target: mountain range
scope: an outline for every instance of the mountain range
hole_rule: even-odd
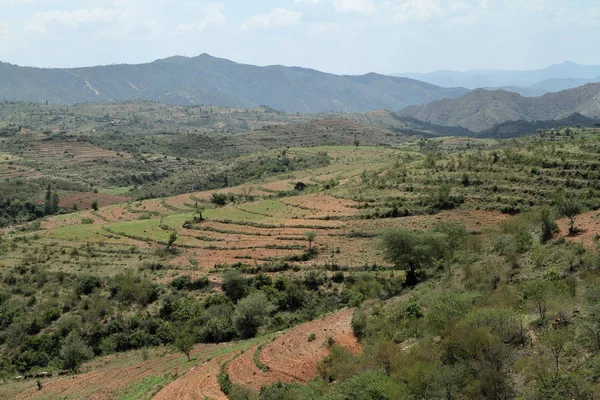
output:
[[[420,106],[411,106],[399,111],[398,116],[408,117],[438,125],[459,126],[475,132],[481,132],[508,121],[546,121],[566,118],[572,114],[577,113],[590,118],[600,118],[600,83],[593,83],[578,87],[537,97],[524,97],[518,94],[501,90],[491,90],[477,89],[455,99],[444,99]]]
[[[340,76],[303,68],[276,66],[261,67],[241,64],[204,54],[192,58],[177,56],[139,65],[117,65],[63,69],[47,69],[18,66],[0,62],[0,99],[65,104],[88,102],[109,102],[125,100],[149,100],[178,105],[196,105],[209,104],[228,107],[252,107],[264,105],[286,112],[314,113],[332,110],[336,111],[359,112],[378,109],[398,110],[410,105],[427,103],[435,100],[460,96],[469,90],[462,88],[444,88],[409,78],[393,77],[372,73],[360,76]]]
[[[600,65],[582,65],[568,61],[560,64],[556,64],[544,69],[521,71],[493,70],[474,70],[461,72],[457,71],[444,70],[427,73],[412,73],[394,74],[394,76],[401,76],[419,80],[444,87],[454,86],[465,87],[469,89],[483,88],[492,89],[502,89],[518,93],[524,96],[538,96],[548,93],[569,89],[589,83],[600,82]]]

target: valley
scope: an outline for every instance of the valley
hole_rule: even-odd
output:
[[[555,126],[512,139],[444,135],[443,127],[422,125],[397,118],[391,113],[296,115],[261,108],[248,110],[167,106],[155,103],[128,102],[121,105],[46,106],[27,103],[3,103],[0,148],[3,228],[0,237],[0,324],[2,375],[0,397],[26,399],[168,399],[248,399],[299,398],[340,399],[366,392],[384,398],[439,397],[448,389],[457,396],[484,397],[492,382],[505,395],[541,396],[550,392],[592,394],[595,390],[594,296],[598,270],[597,227],[600,194],[599,131],[597,127]],[[561,337],[572,351],[564,350],[558,369],[541,371],[557,334]],[[450,389],[443,384],[446,375],[454,377]],[[576,376],[570,368],[585,363]],[[52,377],[31,378],[51,371]]]

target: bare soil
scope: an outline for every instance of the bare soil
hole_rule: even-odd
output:
[[[273,384],[279,382],[289,382],[306,383],[316,377],[318,373],[318,365],[329,352],[328,338],[332,337],[336,344],[355,352],[360,350],[360,345],[352,333],[351,322],[353,310],[347,309],[331,315],[303,324],[280,336],[272,342],[264,346],[259,357],[260,361],[270,369],[267,373],[263,372],[254,364],[254,353],[255,347],[245,352],[228,364],[227,370],[232,382],[251,388],[258,391],[261,386]],[[310,334],[315,334],[315,340],[307,341]]]

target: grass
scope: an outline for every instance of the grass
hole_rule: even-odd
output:
[[[161,389],[167,384],[173,380],[173,377],[169,374],[164,374],[162,375],[150,376],[138,382],[136,382],[127,387],[116,399],[121,400],[129,400],[150,399]]]
[[[238,208],[244,211],[255,214],[273,216],[280,218],[294,218],[303,217],[306,213],[289,206],[276,199],[270,199],[257,202],[248,203],[240,205]]]
[[[109,195],[122,196],[127,195],[129,191],[133,189],[133,186],[128,186],[126,187],[108,187],[99,189],[99,192],[105,194]]]

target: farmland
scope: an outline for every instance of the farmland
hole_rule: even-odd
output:
[[[177,398],[254,399],[288,398],[343,399],[365,391],[384,398],[593,398],[600,389],[596,377],[597,353],[598,211],[600,207],[599,130],[584,128],[562,128],[512,140],[443,137],[435,138],[409,137],[387,129],[391,116],[384,112],[342,118],[287,115],[266,109],[244,110],[168,107],[159,104],[83,105],[63,111],[58,107],[7,103],[2,110],[7,133],[0,143],[4,217],[0,240],[0,326],[1,398],[97,399]],[[76,364],[68,364],[69,354],[78,355]],[[53,377],[31,378],[49,370]],[[176,125],[181,132],[160,132]]]

